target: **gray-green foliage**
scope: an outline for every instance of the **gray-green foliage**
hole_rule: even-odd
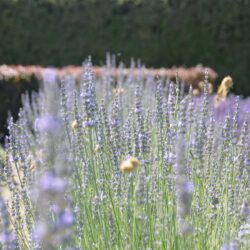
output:
[[[8,119],[10,133],[5,147],[4,166],[1,173],[0,222],[0,242],[4,248],[16,246],[20,249],[65,249],[75,247],[79,249],[217,249],[228,249],[231,244],[237,249],[248,249],[249,241],[250,199],[249,195],[250,181],[250,157],[249,116],[242,114],[243,101],[231,95],[231,105],[227,100],[225,104],[214,110],[213,101],[206,93],[198,98],[180,92],[182,82],[172,83],[143,77],[143,71],[135,75],[132,67],[127,79],[123,76],[122,67],[117,79],[113,79],[108,66],[99,82],[94,79],[89,60],[79,86],[70,78],[65,78],[58,88],[54,71],[49,69],[44,76],[44,87],[32,102],[26,97],[17,123],[13,123],[13,118]],[[119,167],[122,162],[135,156],[140,163],[136,171],[123,174]],[[118,85],[115,91],[112,86],[116,80]]]

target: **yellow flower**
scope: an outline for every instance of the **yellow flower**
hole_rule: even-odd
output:
[[[231,77],[229,76],[228,76],[224,78],[221,83],[217,92],[217,96],[218,95],[222,97],[226,97],[229,91],[229,89],[233,86],[233,82]]]
[[[233,81],[231,77],[230,76],[226,76],[223,80],[221,84],[226,86],[227,88],[231,88],[233,85]]]
[[[140,164],[138,159],[134,157],[132,157],[122,162],[120,166],[120,169],[124,174],[133,172],[138,168]]]
[[[229,92],[230,88],[232,88],[233,84],[233,81],[231,77],[230,76],[226,76],[222,81],[217,91],[217,93],[214,100],[216,108],[217,107],[218,107],[221,102],[226,100],[226,98]]]
[[[77,122],[78,121],[74,120],[71,125],[72,129],[75,130],[78,126]]]

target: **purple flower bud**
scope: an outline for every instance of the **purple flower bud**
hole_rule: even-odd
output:
[[[64,192],[66,186],[66,182],[62,179],[56,176],[55,175],[55,174],[49,171],[48,171],[44,173],[45,174],[41,177],[40,184],[40,188],[44,191],[55,193],[60,193]]]
[[[52,132],[56,131],[61,128],[61,123],[59,119],[49,114],[46,114],[36,119],[35,122],[34,127],[35,125],[35,129],[42,133],[43,132],[49,132],[54,133]]]
[[[167,152],[164,157],[164,158],[169,165],[171,165],[175,163],[176,157],[173,153],[169,152]]]
[[[0,235],[0,242],[3,243],[10,242],[14,240],[15,239],[15,235],[13,233],[7,232],[2,232]]]
[[[224,244],[221,248],[221,250],[238,250],[239,248],[238,244],[235,242],[230,242],[232,243]]]
[[[95,127],[97,123],[95,122],[97,121],[91,120],[87,121],[84,121],[83,123],[83,127]]]
[[[69,208],[66,208],[65,210],[60,213],[59,212],[58,220],[58,224],[57,226],[61,228],[68,227],[74,224],[74,220],[75,221],[73,213],[71,212]]]
[[[16,249],[16,238],[14,233],[10,232],[3,232],[1,233],[0,234],[0,243],[2,243],[6,248],[3,249]]]
[[[248,158],[244,160],[244,165],[245,167],[249,167],[250,165],[250,158],[249,160]]]

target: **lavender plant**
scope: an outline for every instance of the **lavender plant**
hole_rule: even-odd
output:
[[[208,95],[208,81],[204,72],[205,83],[203,96],[197,97],[192,96],[192,87],[187,94],[177,76],[176,83],[143,75],[144,66],[138,65],[141,73],[136,75],[132,70],[137,66],[133,61],[128,77],[124,77],[122,63],[117,78],[112,78],[110,73],[115,62],[109,58],[103,76],[97,80],[93,76],[90,57],[84,65],[84,71],[80,85],[69,76],[61,81],[50,68],[44,76],[44,81],[39,93],[23,97],[23,107],[16,123],[9,117],[9,135],[0,157],[1,194],[0,199],[0,245],[2,249],[250,249],[250,145],[248,108],[250,103],[250,99],[243,100],[231,95],[215,106],[213,97]]]

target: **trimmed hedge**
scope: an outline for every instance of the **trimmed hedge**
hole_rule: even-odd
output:
[[[0,79],[0,98],[1,102],[0,109],[0,143],[4,143],[4,136],[9,133],[8,132],[6,120],[7,120],[8,115],[9,111],[15,119],[18,117],[18,113],[21,106],[21,95],[26,92],[30,93],[30,95],[32,91],[38,91],[39,85],[39,81],[35,75],[33,75],[28,79],[30,80],[24,79],[19,79],[18,82],[14,79],[10,79],[6,80],[4,79]]]
[[[215,69],[219,74],[218,83],[226,74],[231,74],[235,82],[235,90],[236,94],[250,95],[250,86],[249,82],[250,76],[250,34],[249,30],[250,24],[250,0],[172,0],[167,1],[163,0],[73,0],[0,0],[0,64],[34,64],[60,66],[71,64],[79,65],[88,55],[92,55],[94,64],[103,65],[106,51],[120,55],[117,60],[123,60],[128,64],[131,57],[140,58],[148,67],[167,67],[184,65],[188,67],[201,63]]]

